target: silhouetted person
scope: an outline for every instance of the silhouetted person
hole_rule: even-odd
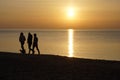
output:
[[[29,53],[30,55],[30,51],[32,51],[31,44],[32,46],[32,38],[33,38],[31,33],[29,31],[27,40],[29,51],[28,55]]]
[[[24,48],[24,44],[26,39],[23,33],[24,32],[21,32],[19,37],[19,41],[21,45],[21,51],[20,49],[21,53],[25,54],[26,53]]]
[[[38,39],[36,34],[34,34],[33,47],[33,55],[35,51],[34,50],[35,46],[38,52],[39,55],[40,53],[38,46]]]

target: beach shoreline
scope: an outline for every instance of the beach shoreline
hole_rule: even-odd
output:
[[[37,80],[119,80],[120,78],[120,61],[116,61],[98,60],[87,59],[75,58],[61,56],[51,55],[24,55],[16,53],[12,54],[12,52],[0,52],[0,76],[1,80]]]

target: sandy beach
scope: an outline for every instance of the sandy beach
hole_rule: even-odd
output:
[[[120,61],[116,61],[98,60],[85,59],[77,58],[72,58],[59,56],[51,55],[23,55],[19,53],[18,53],[0,52],[0,80],[120,80]]]

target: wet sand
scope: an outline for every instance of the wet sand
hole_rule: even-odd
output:
[[[19,53],[18,53],[0,52],[0,80],[120,80],[120,61],[116,61],[98,60],[85,59],[77,58],[71,58],[59,56],[51,55],[23,55]]]

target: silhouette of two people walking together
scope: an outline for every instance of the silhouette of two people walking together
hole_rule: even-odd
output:
[[[38,52],[39,55],[40,53],[40,51],[38,47],[38,38],[36,34],[34,34],[34,40],[32,35],[29,31],[27,41],[29,51],[28,52],[29,55],[32,50],[32,54],[36,53],[35,52],[34,48],[35,49],[36,48]],[[23,33],[21,31],[20,35],[19,40],[21,44],[21,48],[20,52],[24,54],[26,53],[25,49],[24,48],[24,44],[26,40],[26,39]]]

